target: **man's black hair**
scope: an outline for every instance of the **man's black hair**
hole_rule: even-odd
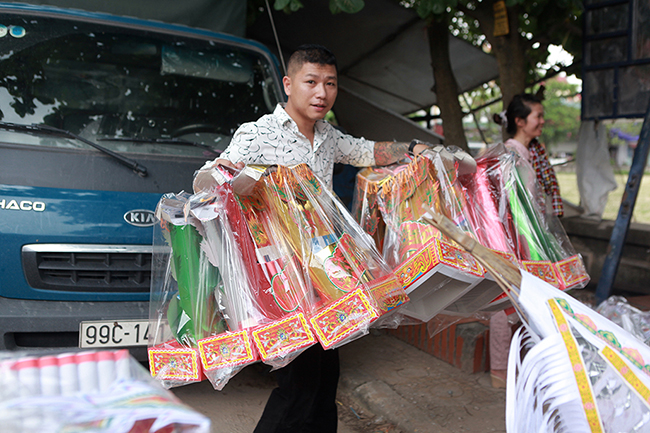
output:
[[[312,63],[322,65],[333,65],[337,70],[337,63],[334,54],[328,49],[323,46],[316,44],[305,44],[298,47],[296,50],[291,56],[288,63],[288,70],[290,75],[294,67],[298,69],[305,63]]]

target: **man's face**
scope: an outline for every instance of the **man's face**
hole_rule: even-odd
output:
[[[285,92],[289,97],[286,108],[287,112],[299,123],[304,121],[313,122],[324,118],[331,109],[337,96],[338,89],[336,68],[332,65],[323,65],[311,63],[304,63],[301,68],[290,76],[284,76],[283,81]]]

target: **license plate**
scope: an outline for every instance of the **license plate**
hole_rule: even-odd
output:
[[[149,324],[149,320],[108,320],[104,321],[86,321],[80,323],[80,328],[79,347],[84,348],[115,347],[138,346],[147,345],[148,341]]]

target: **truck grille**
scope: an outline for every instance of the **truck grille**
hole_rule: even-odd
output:
[[[88,292],[112,292],[135,293],[150,292],[152,247],[136,245],[86,245],[64,244],[33,244],[22,246],[22,259],[24,272],[29,285],[34,288],[61,291]]]

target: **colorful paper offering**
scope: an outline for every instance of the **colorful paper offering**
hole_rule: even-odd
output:
[[[306,271],[303,280],[308,282],[316,295],[316,300],[306,312],[309,318],[324,314],[333,304],[344,310],[353,304],[357,306],[358,299],[348,294],[360,292],[366,297],[373,313],[368,313],[361,321],[355,314],[339,316],[340,321],[335,333],[331,332],[331,323],[319,320],[311,320],[311,324],[321,344],[326,348],[338,346],[368,332],[369,326],[380,326],[375,320],[380,316],[385,315],[408,300],[400,283],[380,256],[374,245],[338,199],[321,182],[305,164],[292,167],[278,167],[276,171],[262,179],[258,202],[265,204],[274,237],[271,243],[290,247],[294,257]],[[255,237],[254,226],[251,231]]]
[[[475,175],[467,175],[459,177],[463,185],[468,205],[467,209],[472,223],[472,228],[477,240],[483,245],[495,250],[508,254],[514,254],[516,248],[514,230],[512,220],[507,212],[499,212],[499,196],[501,192],[501,178],[490,170],[490,160],[488,159],[477,165],[477,169]],[[506,215],[503,219],[500,215]],[[497,177],[493,181],[492,177]]]
[[[489,149],[484,155],[477,157],[478,166],[485,165],[488,175],[501,193],[496,195],[498,202],[499,220],[503,222],[509,243],[515,246],[514,252],[518,259],[521,268],[554,286],[563,290],[571,288],[584,287],[589,280],[582,258],[575,251],[558,218],[554,215],[546,212],[544,206],[543,194],[536,182],[527,182],[523,179],[535,179],[534,172],[530,164],[518,163],[518,156],[506,150],[504,146],[499,145]]]
[[[382,217],[379,207],[379,192],[384,180],[388,180],[392,173],[389,167],[367,167],[359,171],[356,178],[355,189],[352,205],[352,214],[355,220],[358,221],[366,233],[370,234],[376,245],[379,251],[382,251],[385,232],[385,223]]]
[[[150,309],[151,332],[148,347],[151,373],[166,387],[174,387],[204,379],[199,359],[197,345],[200,339],[223,332],[226,326],[217,304],[214,292],[221,279],[218,269],[210,263],[200,246],[202,229],[199,221],[189,215],[189,194],[165,194],[158,204],[157,213],[160,223],[154,227],[154,244]]]
[[[430,225],[417,221],[422,213],[422,206],[425,205],[442,212],[440,196],[440,183],[432,174],[434,169],[429,158],[418,157],[411,164],[391,166],[392,175],[380,184],[379,206],[387,228],[384,243],[383,255],[389,264],[394,267],[405,261],[434,239],[441,239],[440,233]]]
[[[184,347],[173,340],[149,348],[148,353],[151,375],[170,387],[180,384],[202,381],[203,377],[202,367],[199,361],[199,354],[197,349],[192,347]]]
[[[152,288],[151,319],[154,330],[149,349],[153,375],[169,387],[207,378],[219,390],[245,365],[260,360],[276,368],[285,366],[309,346],[320,342],[325,348],[337,347],[368,332],[370,326],[395,326],[401,317],[397,311],[408,299],[401,285],[367,236],[339,201],[305,165],[290,168],[282,167],[265,176],[260,176],[266,169],[249,165],[239,176],[253,174],[258,181],[252,195],[236,196],[232,188],[240,179],[223,167],[213,168],[211,174],[202,177],[202,190],[193,194],[166,195],[159,203],[158,212],[161,222],[154,232],[154,267]]]
[[[546,216],[538,204],[537,191],[529,191],[524,185],[515,157],[501,145],[490,148],[474,161],[467,154],[438,146],[408,161],[387,167],[363,169],[359,174],[354,205],[355,214],[365,229],[380,227],[375,210],[379,208],[385,229],[384,238],[378,241],[385,259],[395,270],[412,301],[405,307],[405,314],[426,321],[441,312],[466,315],[481,311],[492,311],[508,307],[508,302],[499,302],[504,296],[496,284],[467,252],[459,249],[431,226],[420,222],[423,204],[455,222],[457,226],[485,246],[514,261],[520,267],[563,289],[584,286],[589,279],[581,259],[574,251],[557,218]],[[367,232],[377,238],[377,232]]]
[[[316,343],[305,316],[319,301],[309,282],[305,282],[304,270],[292,244],[286,239],[276,216],[258,194],[235,198],[230,182],[235,181],[233,173],[223,167],[214,168],[211,177],[217,181],[212,185],[203,183],[207,190],[196,194],[191,199],[191,213],[203,222],[205,240],[202,245],[208,255],[220,270],[223,277],[223,284],[216,293],[221,312],[229,326],[225,335],[214,336],[200,341],[199,346],[206,375],[211,379],[212,369],[217,369],[221,375],[229,368],[245,364],[258,358],[276,368],[282,367],[291,361],[309,346]],[[253,174],[257,179],[266,168],[246,167],[242,175]],[[235,347],[237,341],[251,344],[252,352],[242,346]]]
[[[229,219],[224,219],[223,214],[239,209],[228,186],[223,186],[211,194],[164,196],[158,207],[161,224],[154,230],[155,236],[154,271],[150,317],[155,326],[149,349],[151,372],[168,387],[208,379],[216,389],[222,389],[230,378],[244,366],[257,360],[257,354],[251,347],[250,328],[267,319],[260,310],[248,284],[251,265],[246,267],[246,245],[233,235]],[[194,332],[189,336],[185,330],[191,325]],[[232,218],[233,223],[237,222],[235,213]],[[168,269],[160,273],[156,268]]]
[[[483,279],[484,271],[470,255],[457,247],[430,225],[420,221],[424,205],[461,222],[469,231],[470,227],[462,208],[465,198],[456,196],[463,190],[449,183],[457,177],[450,177],[446,170],[454,166],[454,156],[438,147],[435,152],[426,152],[427,156],[417,156],[411,161],[377,169],[381,174],[390,174],[380,178],[380,182],[373,184],[369,172],[376,169],[372,167],[359,174],[365,177],[363,184],[377,190],[379,208],[386,227],[382,253],[388,264],[392,266],[411,300],[404,308],[404,314],[421,320],[428,321],[456,299],[471,289]]]
[[[263,326],[256,328],[253,332],[253,338],[262,360],[274,366],[278,367],[288,364],[293,358],[286,357],[289,353],[298,353],[317,342],[314,337],[303,312],[297,312]]]

